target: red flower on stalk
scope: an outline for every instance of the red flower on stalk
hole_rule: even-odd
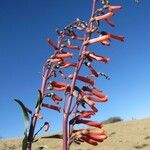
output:
[[[61,111],[61,107],[56,106],[43,103],[42,106],[43,107],[55,110],[59,112]]]
[[[86,57],[91,59],[94,60],[101,61],[106,63],[110,60],[109,59],[108,57],[104,57],[99,55],[96,55],[96,54],[89,51],[84,51],[83,53]]]
[[[96,89],[90,89],[89,87],[85,86],[83,86],[82,89],[83,91],[87,91],[96,96],[100,98],[106,98],[107,96],[106,95],[102,93],[103,92]]]
[[[99,21],[104,19],[108,19],[112,17],[113,15],[114,17],[114,13],[111,11],[103,15],[99,16],[95,16],[93,19],[93,21]]]
[[[86,62],[85,64],[90,70],[92,74],[96,77],[98,77],[98,74],[93,67],[92,67],[90,62]]]
[[[102,124],[98,122],[88,120],[84,120],[83,119],[79,120],[76,120],[76,124],[80,124],[80,123],[84,124],[98,128],[102,128]]]
[[[93,44],[93,43],[106,41],[110,39],[110,35],[103,35],[105,36],[100,36],[96,38],[91,39],[84,42],[84,46],[85,45]]]

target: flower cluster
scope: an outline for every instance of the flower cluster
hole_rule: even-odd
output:
[[[63,114],[70,116],[72,113],[72,119],[68,120],[68,117],[65,125],[69,131],[63,131],[67,133],[66,137],[66,142],[70,144],[73,142],[77,143],[86,142],[93,145],[97,145],[97,142],[101,142],[107,138],[106,132],[93,132],[90,128],[84,129],[75,130],[74,127],[77,124],[83,124],[101,129],[103,124],[97,122],[85,119],[90,118],[95,115],[98,110],[95,105],[95,103],[106,102],[109,97],[100,90],[95,87],[95,78],[102,76],[106,77],[106,80],[110,78],[103,73],[101,73],[96,71],[92,64],[93,61],[97,61],[107,63],[109,62],[109,58],[95,53],[88,50],[89,45],[96,43],[100,43],[104,46],[109,46],[112,39],[124,41],[124,37],[120,36],[104,31],[100,31],[99,27],[101,22],[104,21],[110,26],[114,27],[114,23],[109,19],[115,15],[115,11],[121,9],[121,6],[113,6],[106,0],[99,0],[102,4],[102,8],[96,8],[89,22],[82,21],[78,18],[72,23],[67,26],[62,30],[57,29],[58,39],[58,43],[56,44],[48,37],[48,42],[54,50],[54,54],[48,58],[45,66],[50,70],[48,85],[47,90],[51,92],[45,95],[49,97],[57,104],[63,100],[64,100],[64,108],[62,109],[59,107],[47,104],[42,104],[43,107],[49,108],[60,112],[62,110]],[[84,64],[90,73],[85,76],[79,74],[81,69]],[[66,71],[69,67],[73,67],[73,72],[71,73]],[[76,62],[74,53],[79,52]],[[76,42],[81,42],[81,46],[75,45]],[[56,80],[61,77],[64,82]],[[81,81],[82,86],[77,85]],[[60,96],[56,95],[60,92]],[[81,32],[84,33],[82,37]],[[69,130],[68,127],[68,121],[69,123]],[[64,97],[61,97],[63,93]],[[100,5],[99,3],[96,5]],[[92,37],[96,35],[96,37]]]
[[[32,142],[35,136],[34,131],[37,119],[43,119],[43,117],[40,113],[40,110],[43,108],[51,109],[52,110],[63,113],[63,150],[68,150],[70,146],[73,142],[79,144],[83,142],[96,146],[99,142],[103,142],[107,137],[106,132],[102,129],[102,125],[101,123],[89,120],[93,116],[98,112],[95,103],[102,103],[108,101],[108,96],[101,90],[95,87],[95,81],[100,75],[108,79],[110,78],[105,74],[96,70],[93,66],[93,62],[99,62],[108,63],[110,59],[108,57],[99,55],[98,52],[93,52],[88,49],[91,44],[99,43],[103,46],[109,46],[112,39],[124,41],[124,37],[120,36],[104,31],[99,28],[101,22],[105,22],[112,27],[115,27],[114,23],[110,19],[115,15],[115,11],[121,9],[121,6],[111,6],[108,0],[93,0],[93,8],[91,17],[88,23],[78,18],[72,23],[67,26],[63,29],[57,29],[56,31],[58,35],[57,44],[49,38],[47,40],[48,44],[53,48],[54,52],[46,61],[43,67],[43,78],[41,90],[39,90],[39,97],[35,108],[35,112],[32,117],[29,132],[27,136],[27,142],[31,145],[27,146],[30,150]],[[75,125],[79,124],[83,124],[89,126],[88,128],[82,129],[75,129]],[[48,122],[45,122],[42,128],[47,132],[50,126]],[[85,75],[79,71],[84,69],[88,70],[89,73]],[[50,98],[52,100],[47,103],[43,100],[46,98]],[[90,127],[98,128],[98,131],[93,131]],[[30,110],[26,108],[26,111],[31,112]],[[63,103],[63,106],[58,104]],[[62,137],[61,135],[56,137]]]

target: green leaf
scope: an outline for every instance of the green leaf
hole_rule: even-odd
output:
[[[38,90],[38,96],[37,103],[35,107],[36,108],[40,105],[41,105],[43,98],[42,99],[42,94],[40,90]]]
[[[15,101],[19,104],[22,109],[24,115],[24,119],[25,129],[27,133],[27,129],[29,128],[29,116],[27,110],[26,112],[26,108],[24,104],[19,100],[15,99]]]
[[[24,135],[25,134],[24,138],[22,142],[22,150],[26,150],[27,146],[27,140],[28,142],[27,137],[27,133],[25,131]]]
[[[59,134],[53,134],[53,135],[41,137],[42,138],[52,138],[63,139],[63,136]]]

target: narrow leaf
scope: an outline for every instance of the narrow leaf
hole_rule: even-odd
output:
[[[29,126],[29,116],[25,106],[20,100],[15,99],[15,101],[19,104],[22,109],[24,117],[25,130],[27,130]]]

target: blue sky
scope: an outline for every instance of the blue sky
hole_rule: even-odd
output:
[[[90,15],[91,5],[92,0],[81,1],[83,0],[63,0],[59,1],[45,0],[31,0],[22,1],[16,0],[0,0],[0,73],[0,111],[1,117],[0,132],[0,136],[5,137],[15,137],[22,136],[24,129],[21,109],[18,106],[13,100],[15,98],[21,99],[29,108],[33,108],[37,97],[37,89],[39,89],[41,85],[41,74],[40,74],[42,66],[48,56],[52,54],[52,50],[47,43],[47,37],[51,37],[54,41],[56,39],[55,28],[62,28],[78,17],[87,21]],[[127,1],[123,0],[116,0],[114,4],[120,4],[124,7],[112,19],[116,24],[116,28],[106,27],[103,29],[112,33],[125,36],[126,38],[124,43],[113,40],[110,47],[105,48],[100,45],[92,46],[98,54],[102,54],[111,58],[110,63],[106,65],[101,63],[95,66],[99,71],[106,72],[111,77],[110,81],[99,78],[96,82],[96,86],[105,91],[109,96],[109,102],[102,104],[98,104],[99,111],[94,120],[103,120],[113,116],[119,116],[126,120],[134,118],[142,118],[149,117],[150,113],[149,109],[150,105],[150,97],[149,93],[150,85],[150,71],[149,67],[150,61],[150,37],[149,39],[150,31],[149,29],[150,25],[150,8],[149,10],[150,1],[146,0],[136,5],[132,0]],[[56,112],[46,110],[43,114],[46,114],[44,120],[39,122],[39,125],[48,120],[51,122],[51,128],[49,133],[55,132],[61,129],[61,116]]]

